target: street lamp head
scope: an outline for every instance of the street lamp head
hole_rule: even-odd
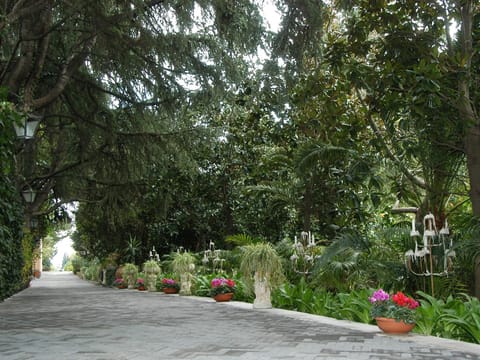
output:
[[[37,115],[30,114],[25,118],[23,120],[23,124],[18,124],[14,123],[15,133],[16,131],[17,138],[27,140],[33,138],[35,134],[35,132],[39,124],[42,117]]]
[[[28,188],[22,191],[22,194],[25,201],[26,202],[30,204],[34,202],[35,201],[36,193],[31,187]]]

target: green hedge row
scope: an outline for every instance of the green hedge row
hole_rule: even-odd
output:
[[[16,116],[17,116],[9,103],[2,100],[1,91],[0,92],[0,164],[2,164],[0,171],[0,301],[8,297],[22,289],[28,284],[29,279],[22,275],[22,270],[24,263],[22,239],[23,209],[15,184],[14,147],[15,136],[13,130],[13,122]]]

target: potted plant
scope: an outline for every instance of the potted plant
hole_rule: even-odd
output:
[[[373,293],[369,300],[372,305],[370,311],[370,315],[376,320],[377,324],[381,330],[387,333],[406,333],[412,330],[415,325],[415,310],[419,305],[419,303],[411,297],[406,296],[405,294],[399,291],[393,295],[386,293],[382,288]]]
[[[184,251],[186,252],[178,252],[174,254],[173,260],[171,264],[173,272],[179,275],[181,287],[180,288],[180,295],[191,295],[191,286],[193,275],[195,268],[195,258],[191,253]]]
[[[211,284],[211,289],[210,294],[217,302],[230,301],[232,298],[236,290],[236,285],[234,280],[221,277],[212,279]]]
[[[137,290],[144,291],[146,289],[145,286],[145,282],[143,278],[137,278],[135,285],[135,287]]]
[[[178,293],[179,289],[180,289],[180,285],[178,282],[171,278],[163,278],[160,285],[161,289],[164,293],[170,294],[174,293]]]
[[[127,287],[127,285],[124,280],[123,278],[118,278],[114,280],[113,285],[114,286],[120,289],[123,289]]]
[[[255,297],[253,308],[272,308],[270,293],[272,289],[280,285],[284,280],[283,268],[281,258],[270,243],[262,242],[258,243],[247,245],[242,248],[242,252],[240,269],[245,279],[245,284],[251,288],[253,277],[253,282]]]
[[[137,278],[138,273],[138,269],[136,265],[132,263],[126,263],[123,267],[123,278],[126,279],[126,280],[128,284],[128,288],[131,289],[135,288],[135,282]]]
[[[149,291],[156,291],[156,283],[158,274],[162,271],[157,261],[153,260],[147,260],[143,265],[144,271],[146,275],[146,286]]]

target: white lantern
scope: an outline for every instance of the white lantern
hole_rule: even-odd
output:
[[[23,189],[22,193],[24,200],[28,203],[32,203],[35,201],[36,195],[36,191],[30,188],[28,188],[24,190]]]
[[[15,133],[16,131],[17,138],[21,139],[25,139],[25,140],[33,138],[35,134],[35,132],[40,122],[41,118],[40,116],[30,115],[28,117],[24,119],[23,124],[19,125],[16,123],[14,123]]]

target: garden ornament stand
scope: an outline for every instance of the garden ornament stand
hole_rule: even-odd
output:
[[[415,239],[415,249],[405,252],[405,258],[407,269],[413,274],[417,276],[430,277],[432,297],[434,294],[434,277],[448,276],[453,270],[453,259],[455,256],[455,252],[453,249],[453,242],[451,238],[447,219],[440,231],[437,231],[434,215],[430,213],[425,216],[423,220],[423,237],[415,226],[415,219],[412,220],[412,227],[410,236]],[[420,238],[423,241],[419,242]]]
[[[310,232],[302,231],[300,237],[300,242],[295,235],[294,242],[294,252],[290,259],[292,261],[295,272],[302,275],[307,276],[310,272],[314,265],[315,261],[319,256],[316,255],[316,250],[315,237]]]
[[[211,268],[212,273],[216,273],[217,272],[222,273],[223,271],[223,264],[225,261],[225,259],[221,258],[221,254],[222,250],[218,249],[215,249],[215,243],[212,241],[209,242],[209,247],[208,249],[204,251],[204,255],[202,261],[203,265],[207,268]]]

